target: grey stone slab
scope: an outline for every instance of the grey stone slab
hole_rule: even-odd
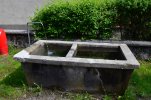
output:
[[[5,32],[8,34],[18,34],[27,35],[27,30],[12,30],[8,29],[10,30],[6,29],[5,28]],[[33,34],[32,32],[31,34]]]

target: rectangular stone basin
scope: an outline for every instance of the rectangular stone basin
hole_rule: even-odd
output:
[[[54,41],[44,40],[40,40],[35,43],[29,47],[14,55],[14,59],[20,61],[24,70],[27,81],[30,86],[34,85],[35,83],[45,88],[53,88],[62,90],[67,91],[72,91],[76,92],[81,91],[85,91],[95,93],[107,94],[116,95],[123,95],[126,89],[131,75],[134,69],[139,67],[140,64],[138,62],[126,44],[122,44],[100,43],[80,42]]]

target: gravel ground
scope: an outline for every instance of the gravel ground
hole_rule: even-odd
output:
[[[23,96],[17,99],[22,100],[71,100],[66,97],[66,93],[60,92],[56,91],[58,92],[54,91],[56,92],[50,91],[41,91],[43,92],[35,93],[28,93],[23,95]]]
[[[35,93],[28,93],[23,95],[22,97],[18,98],[18,100],[73,100],[74,97],[74,100],[79,100],[80,97],[80,100],[87,100],[87,99],[90,100],[90,98],[88,97],[91,96],[91,100],[102,100],[103,96],[103,95],[98,94],[94,94],[90,95],[88,93],[89,96],[87,96],[87,95],[85,96],[80,94],[81,96],[81,97],[79,96],[78,98],[79,93],[75,93],[67,92],[56,91],[44,90],[44,91],[37,93],[39,92]],[[83,99],[84,97],[85,99]]]

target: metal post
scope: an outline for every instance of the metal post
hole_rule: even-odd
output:
[[[29,47],[31,45],[30,32],[29,25],[37,24],[41,24],[43,29],[44,29],[44,26],[42,22],[27,22],[27,29],[28,37]]]

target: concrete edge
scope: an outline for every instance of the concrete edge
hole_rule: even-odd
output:
[[[25,24],[0,24],[0,28],[6,29],[10,30],[8,29],[13,30],[18,30],[18,29],[22,30],[26,30],[27,29],[27,25]]]
[[[93,42],[104,43],[114,43],[123,44],[127,44],[129,46],[140,46],[147,47],[151,47],[151,41],[137,41],[125,40],[127,41],[119,40],[121,41],[114,40],[110,41],[112,40],[96,40]]]
[[[127,60],[112,60],[100,59],[84,58],[80,58],[64,57],[52,57],[54,56],[50,57],[46,56],[30,55],[30,52],[26,49],[23,50],[15,55],[14,56],[13,58],[22,62],[32,62],[39,63],[52,64],[59,65],[57,64],[61,65],[70,66],[89,67],[94,67],[105,68],[109,68],[126,69],[133,69],[138,68],[139,65],[140,64],[135,62],[131,63],[131,61]],[[43,42],[46,40],[38,40],[40,41],[38,41],[31,46],[27,48],[31,49],[35,49],[35,47],[32,48],[32,46],[36,45],[40,42],[41,43],[43,41]],[[134,61],[135,59],[136,61],[135,57],[130,58],[129,54],[128,52],[128,56],[126,52],[127,57]],[[74,44],[75,42],[72,42],[66,41],[66,43],[72,43]],[[84,43],[85,44],[89,42],[77,42],[78,43],[82,43],[80,44]],[[64,41],[56,41],[61,43]],[[49,43],[52,42],[52,43],[55,41],[49,41]],[[94,44],[94,45],[99,43],[91,43]],[[103,43],[104,45],[107,43]],[[106,45],[110,45],[109,43]],[[124,44],[121,46],[125,46]],[[69,53],[71,49],[72,50],[71,48],[69,51]],[[120,43],[119,45],[121,45]],[[64,42],[65,44],[65,41]]]
[[[28,34],[27,30],[17,30],[5,29],[6,34],[10,34],[15,35],[15,34],[26,35]],[[29,33],[32,35],[34,35],[34,32],[30,31]]]

